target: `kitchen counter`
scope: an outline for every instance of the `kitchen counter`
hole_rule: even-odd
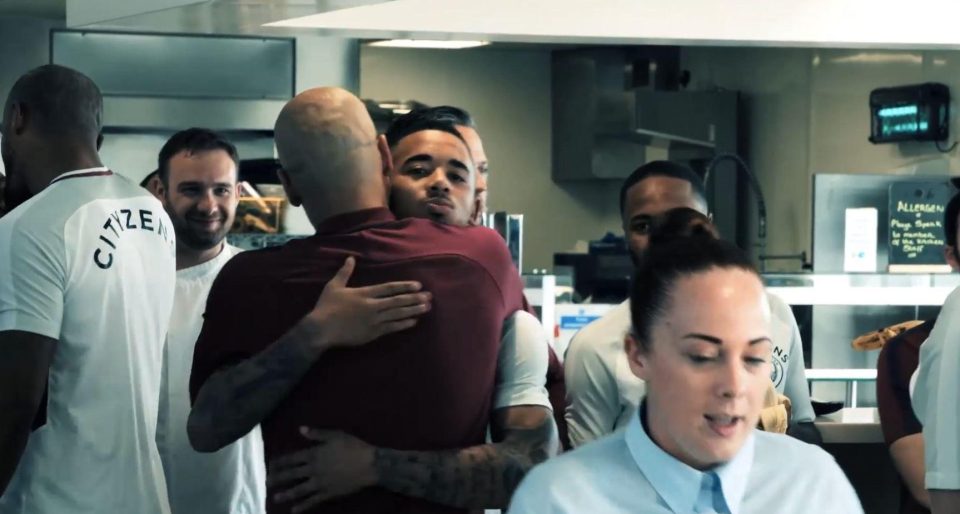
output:
[[[860,444],[883,443],[883,436],[879,420],[877,408],[845,408],[834,413],[817,417],[815,423],[821,434],[825,444]]]

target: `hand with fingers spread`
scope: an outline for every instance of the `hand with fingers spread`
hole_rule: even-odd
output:
[[[293,514],[304,512],[327,500],[353,493],[376,484],[376,473],[374,464],[375,448],[355,437],[340,431],[311,429],[301,426],[301,436],[318,444],[310,448],[281,457],[269,464],[267,487],[276,492],[274,499],[276,503],[296,502],[292,509]]]
[[[306,315],[302,322],[314,333],[318,334],[317,343],[323,350],[338,347],[353,347],[363,345],[384,335],[412,328],[417,322],[417,318],[431,309],[432,293],[421,291],[422,285],[415,281],[398,281],[363,287],[351,288],[347,284],[354,271],[356,264],[354,257],[348,257],[342,267],[324,288],[314,309]]]

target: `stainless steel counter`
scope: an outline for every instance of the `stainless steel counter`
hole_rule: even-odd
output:
[[[883,443],[883,436],[879,420],[877,408],[844,408],[837,412],[819,417],[814,421],[821,434],[825,444],[860,444]]]

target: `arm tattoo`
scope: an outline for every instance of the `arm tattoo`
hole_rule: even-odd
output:
[[[304,375],[316,361],[319,354],[308,349],[306,336],[296,326],[259,354],[235,366],[218,371],[207,380],[200,390],[188,419],[188,431],[192,445],[199,451],[213,452],[241,438],[266,418],[300,381]]]
[[[380,485],[391,491],[445,505],[470,509],[491,508],[506,508],[512,494],[528,471],[535,465],[555,454],[559,445],[556,426],[548,409],[540,407],[519,407],[540,410],[544,413],[542,420],[534,426],[526,428],[501,427],[502,441],[458,450],[431,452],[403,451],[378,448],[375,454],[375,463]]]

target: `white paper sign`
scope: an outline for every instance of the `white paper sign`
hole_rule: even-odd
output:
[[[845,215],[844,272],[877,272],[878,212],[876,208],[847,208]]]

